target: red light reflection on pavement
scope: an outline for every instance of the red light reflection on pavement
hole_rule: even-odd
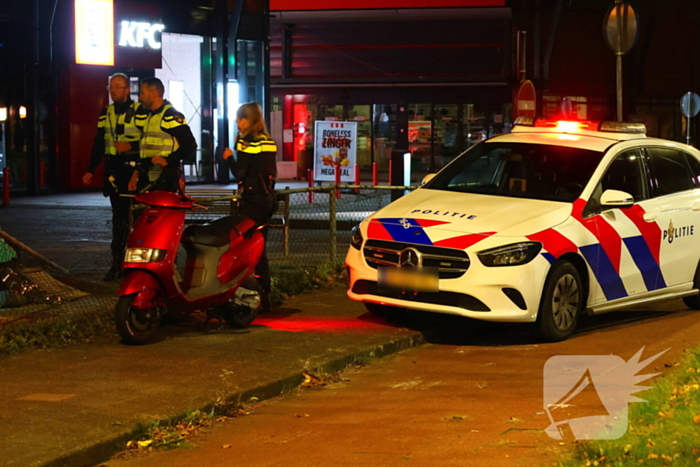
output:
[[[381,318],[369,317],[338,319],[330,319],[326,317],[316,317],[310,316],[301,318],[284,318],[280,319],[264,318],[256,318],[253,324],[267,327],[277,330],[291,332],[308,332],[317,333],[340,332],[352,332],[381,329],[394,326]]]

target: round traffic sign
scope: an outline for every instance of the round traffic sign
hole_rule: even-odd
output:
[[[530,80],[526,80],[521,85],[518,91],[517,97],[516,108],[517,116],[530,117],[536,116],[536,92],[533,84]]]
[[[688,92],[681,98],[680,103],[681,111],[685,117],[691,118],[696,116],[700,111],[700,98],[697,93],[692,92]]]
[[[607,44],[617,55],[624,55],[632,48],[637,39],[638,25],[637,15],[632,6],[620,0],[616,0],[615,4],[609,9],[604,22],[604,33]]]

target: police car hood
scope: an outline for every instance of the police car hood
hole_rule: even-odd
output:
[[[527,236],[555,226],[562,223],[572,214],[572,203],[526,199],[513,197],[460,193],[426,189],[418,189],[378,211],[367,220],[374,225],[379,224],[388,227],[390,231],[397,231],[396,226],[401,226],[403,230],[408,230],[412,226],[460,234],[487,234],[491,236]]]

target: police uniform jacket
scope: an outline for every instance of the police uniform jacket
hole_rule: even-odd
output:
[[[148,112],[139,113],[136,117],[136,124],[143,132],[140,147],[140,158],[147,167],[151,165],[150,159],[158,156],[166,158],[168,164],[167,167],[178,168],[182,159],[194,153],[197,147],[196,141],[182,113],[179,112],[166,100],[161,107]]]
[[[243,184],[242,199],[243,203],[241,213],[251,218],[260,224],[267,223],[277,207],[277,202],[274,190],[277,173],[276,168],[276,154],[277,150],[275,142],[269,137],[265,135],[254,136],[250,134],[243,137],[239,137],[236,142],[235,150],[235,156],[228,159],[231,171],[236,179]]]
[[[108,157],[105,166],[105,176],[113,175],[118,179],[130,177],[130,171],[126,169],[130,161],[134,161],[138,159],[140,147],[141,132],[136,123],[136,116],[141,110],[140,104],[129,99],[125,102],[109,104],[101,113],[98,120],[98,130],[93,145],[87,172],[92,174],[104,156]],[[130,150],[124,153],[118,153],[115,146],[115,142],[128,142],[131,146]]]

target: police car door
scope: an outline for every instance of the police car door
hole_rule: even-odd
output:
[[[586,208],[584,223],[596,225],[599,244],[582,247],[582,251],[592,269],[600,288],[592,287],[593,303],[597,303],[619,299],[645,292],[651,287],[656,287],[658,272],[658,262],[654,262],[653,256],[640,230],[646,230],[641,204],[648,198],[648,190],[640,149],[631,149],[618,154],[609,165],[597,186]],[[633,196],[635,204],[631,207],[623,209],[605,207],[600,204],[601,196],[607,190],[616,190],[625,192]]]
[[[661,275],[666,286],[678,285],[692,281],[700,255],[698,246],[700,234],[700,191],[696,174],[698,162],[693,156],[669,147],[651,147],[645,149],[652,196],[643,206],[647,213],[648,220],[658,225],[660,230],[659,238]]]

